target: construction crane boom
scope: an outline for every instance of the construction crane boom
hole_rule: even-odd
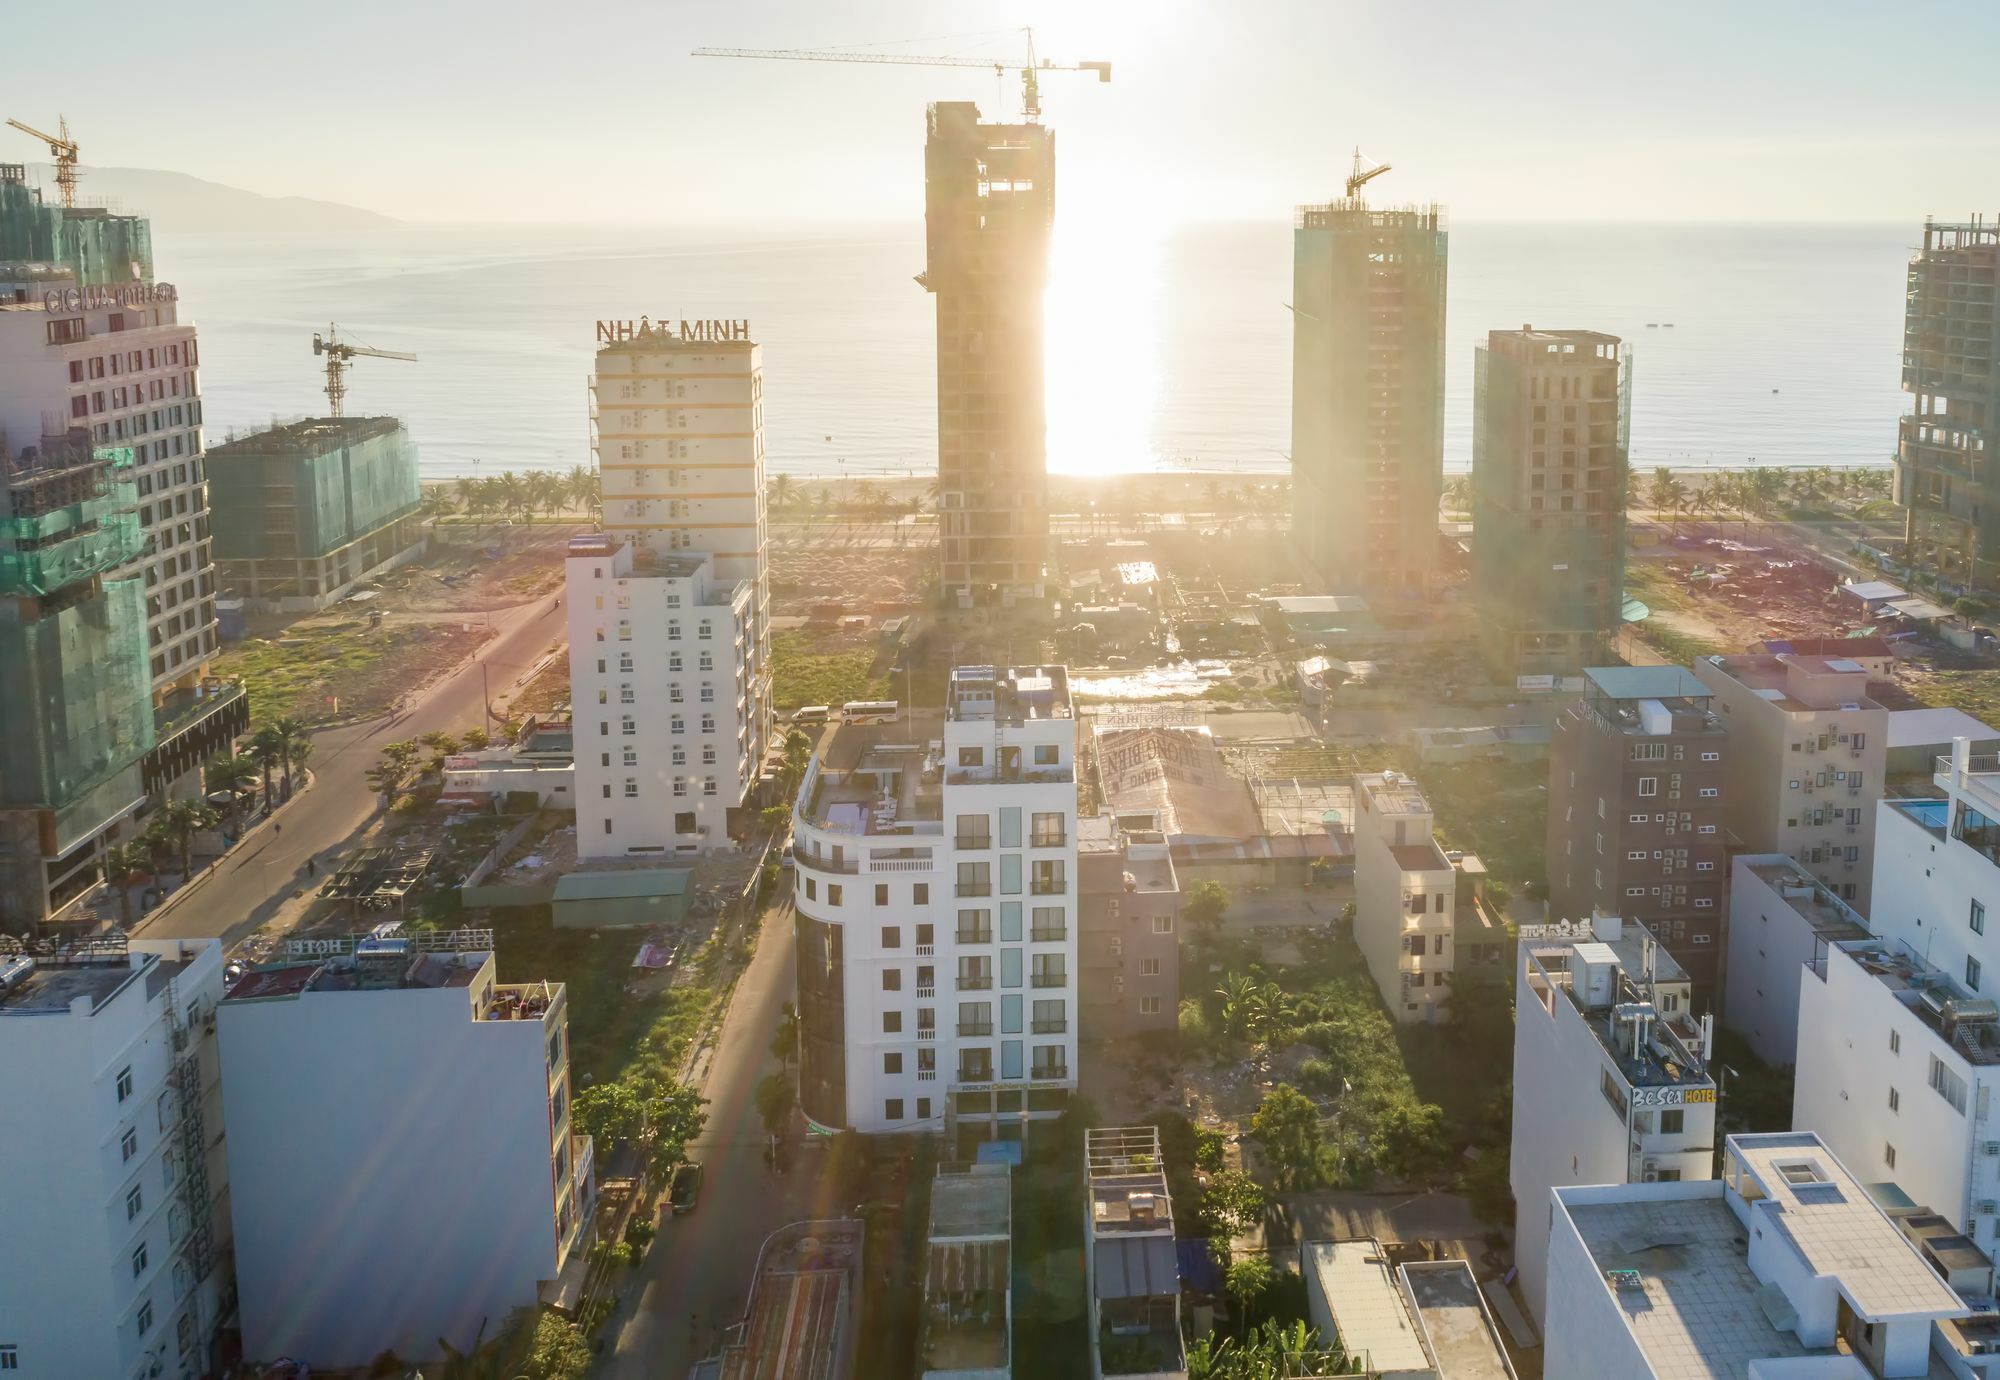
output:
[[[66,117],[59,115],[58,135],[49,135],[16,119],[7,119],[7,125],[45,143],[55,164],[55,176],[62,204],[66,208],[73,208],[76,203],[76,188],[79,175],[79,149],[68,128]]]
[[[329,402],[329,415],[335,417],[343,416],[343,404],[346,392],[345,372],[357,356],[416,362],[418,357],[410,353],[383,350],[339,341],[335,326],[330,324],[325,335],[315,333],[313,337],[313,352],[315,356],[325,355],[327,380],[325,389]]]
[[[1358,198],[1360,190],[1367,182],[1391,170],[1391,165],[1387,163],[1376,164],[1364,169],[1364,158],[1358,146],[1354,150],[1352,170],[1345,184],[1347,198],[1351,200]]]
[[[1050,72],[1094,72],[1102,84],[1111,81],[1111,64],[1100,60],[1061,65],[1036,56],[1032,29],[1026,29],[1027,57],[1024,64],[1003,59],[860,52],[831,49],[760,49],[705,47],[692,50],[692,56],[776,60],[863,63],[873,64],[988,69],[999,75],[1018,69],[1023,79],[1023,113],[1029,124],[1038,122],[1040,114],[1038,73]]]

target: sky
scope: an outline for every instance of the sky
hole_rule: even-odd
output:
[[[985,71],[691,58],[693,46],[836,47],[1019,60],[1026,23],[1051,61],[1110,60],[1113,82],[1058,72],[1044,80],[1044,120],[1058,131],[1059,206],[1068,213],[1141,207],[1161,221],[1260,219],[1337,194],[1354,147],[1394,167],[1369,189],[1377,203],[1439,200],[1458,219],[1912,221],[1978,210],[2000,164],[1999,6],[1987,0],[1932,0],[1919,10],[1856,0],[1589,0],[1066,0],[1041,6],[1009,0],[596,0],[567,6],[506,0],[356,0],[332,6],[245,0],[101,0],[80,29],[69,6],[40,4],[10,15],[4,113],[44,129],[67,114],[87,164],[172,169],[267,194],[321,197],[421,221],[745,223],[891,219],[921,214],[924,102],[976,100],[989,117],[1018,112],[1018,79]],[[0,158],[37,158],[26,137],[0,128]]]

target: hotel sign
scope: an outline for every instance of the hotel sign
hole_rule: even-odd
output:
[[[1634,1089],[1633,1105],[1638,1108],[1661,1107],[1677,1107],[1685,1105],[1712,1104],[1716,1102],[1716,1090],[1712,1087],[1649,1087]]]
[[[647,316],[635,320],[596,320],[596,340],[600,343],[616,343],[626,341],[677,341],[689,343],[714,343],[751,340],[750,322],[746,319],[673,320],[663,319],[655,324]]]
[[[177,289],[170,283],[140,284],[117,287],[95,287],[55,289],[44,292],[42,300],[45,310],[71,312],[118,307],[136,307],[156,303],[167,303],[177,301]]]

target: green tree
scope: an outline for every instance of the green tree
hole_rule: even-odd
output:
[[[490,745],[491,739],[487,730],[482,727],[465,730],[461,737],[461,743],[465,751],[470,752],[482,751]]]
[[[1319,1113],[1310,1100],[1289,1084],[1278,1084],[1265,1095],[1252,1119],[1250,1137],[1257,1142],[1281,1186],[1294,1188],[1311,1182],[1317,1174],[1323,1140]]]
[[[406,740],[399,740],[383,745],[378,762],[367,768],[364,775],[373,790],[386,799],[393,799],[402,788],[421,754],[419,744]]]
[[[1239,1169],[1224,1169],[1211,1174],[1203,1192],[1202,1205],[1203,1215],[1217,1234],[1232,1238],[1246,1234],[1263,1222],[1267,1202],[1263,1190],[1247,1172]]]
[[[1679,483],[1670,467],[1662,466],[1654,470],[1646,485],[1646,501],[1648,508],[1656,514],[1674,509],[1685,494],[1685,487]]]
[[[261,776],[263,797],[267,809],[273,801],[272,784],[272,771],[280,766],[284,757],[284,743],[275,725],[267,725],[258,729],[251,739],[246,750],[249,757],[256,763]]]
[[[606,1150],[612,1142],[634,1139],[644,1129],[645,1117],[643,1102],[635,1088],[628,1083],[620,1081],[591,1086],[575,1093],[571,1109],[572,1121],[582,1133],[589,1136]]]
[[[177,853],[181,876],[185,879],[192,875],[192,843],[194,835],[219,823],[221,818],[213,808],[200,801],[178,799],[170,800],[161,807],[147,827],[147,833],[157,837],[158,841]]]
[[[539,1315],[529,1356],[522,1372],[527,1380],[583,1380],[590,1367],[592,1356],[588,1342],[581,1328],[573,1321],[552,1310],[546,1310]]]
[[[279,750],[284,792],[288,798],[293,788],[295,773],[301,772],[312,754],[313,744],[309,729],[305,721],[295,716],[283,716],[270,726]]]
[[[782,1004],[779,1021],[769,1047],[773,1057],[777,1057],[787,1067],[798,1058],[799,1046],[799,1021],[795,1004],[788,1000]]]
[[[1229,892],[1216,881],[1202,880],[1189,887],[1183,897],[1181,909],[1183,916],[1205,940],[1212,941],[1230,905]]]
[[[228,818],[232,831],[240,824],[242,805],[240,793],[247,789],[259,779],[260,770],[259,763],[249,755],[237,753],[212,758],[203,768],[203,787],[209,793],[228,792],[230,799]]]
[[[1225,1273],[1225,1292],[1235,1304],[1239,1318],[1247,1318],[1250,1310],[1270,1290],[1273,1280],[1273,1270],[1269,1259],[1262,1255],[1248,1255],[1228,1263]]]
[[[1187,1352],[1189,1380],[1288,1380],[1292,1377],[1330,1377],[1348,1373],[1347,1357],[1340,1347],[1327,1345],[1303,1320],[1284,1324],[1272,1319],[1236,1338],[1214,1333],[1196,1339]]]
[[[780,473],[771,478],[767,486],[767,501],[770,509],[780,512],[787,510],[797,502],[799,495],[799,488],[792,475]]]
[[[132,920],[131,909],[131,886],[134,878],[150,872],[153,861],[151,851],[142,844],[141,843],[114,844],[106,848],[103,859],[103,873],[105,880],[115,891],[119,901],[122,924],[129,928]]]
[[[1281,1043],[1294,1015],[1293,1005],[1279,985],[1273,981],[1267,981],[1255,987],[1246,997],[1244,1005],[1244,1024],[1249,1035],[1258,1043],[1271,1047]]]
[[[1437,1105],[1399,1098],[1374,1118],[1371,1139],[1377,1168],[1391,1177],[1406,1182],[1420,1181],[1437,1173],[1451,1152],[1442,1111]]]
[[[765,1077],[757,1084],[754,1095],[756,1107],[768,1135],[775,1139],[781,1138],[789,1125],[796,1102],[795,1084],[789,1072],[781,1069]]]
[[[1247,974],[1233,971],[1226,974],[1214,993],[1222,1000],[1219,1012],[1222,1031],[1226,1037],[1240,1039],[1249,1035],[1249,1002],[1256,990],[1256,982]]]

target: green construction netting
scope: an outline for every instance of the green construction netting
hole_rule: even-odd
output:
[[[7,687],[9,702],[7,731],[0,735],[0,800],[11,807],[63,807],[129,769],[154,743],[144,590],[140,580],[104,581],[100,591],[61,610],[26,622],[19,604],[0,605],[0,683]]]
[[[62,263],[72,268],[79,286],[123,286],[135,282],[134,265],[141,281],[152,282],[153,258],[150,223],[145,217],[112,214],[101,208],[81,207],[70,210],[40,203],[31,189],[21,184],[0,184],[0,260],[26,260]]]
[[[211,523],[217,560],[321,557],[418,509],[420,502],[417,451],[407,432],[390,419],[319,419],[237,441],[210,452]]]

